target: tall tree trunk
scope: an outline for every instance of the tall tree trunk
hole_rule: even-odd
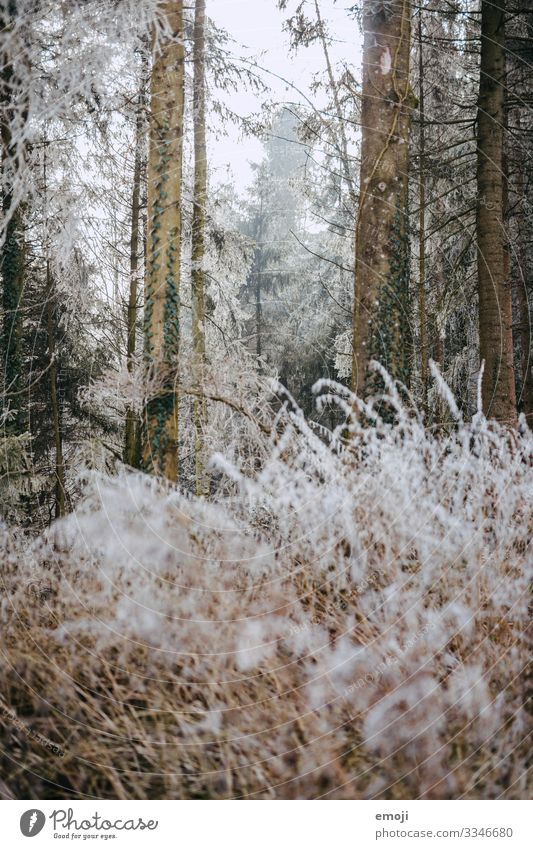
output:
[[[422,6],[420,6],[418,14],[419,83],[419,189],[419,263],[418,296],[420,349],[420,377],[422,388],[422,397],[424,406],[427,406],[428,379],[428,344],[426,298],[426,227],[425,223],[426,203],[425,121],[424,102],[424,65],[422,31]]]
[[[147,67],[147,55],[143,52],[139,93],[136,115],[134,167],[131,206],[130,251],[130,276],[127,315],[127,367],[130,374],[134,369],[137,335],[138,298],[139,280],[139,265],[141,240],[140,227],[140,204],[144,141],[145,137],[145,118]],[[134,468],[139,468],[141,461],[140,455],[139,432],[141,424],[137,415],[133,409],[128,408],[126,412],[124,462]]]
[[[258,267],[255,274],[255,315],[256,337],[256,355],[260,370],[262,370],[261,360],[262,356],[262,302],[261,279],[261,272],[258,261]]]
[[[3,195],[3,211],[5,216],[10,216],[6,229],[4,243],[1,249],[0,261],[3,289],[2,357],[4,370],[4,390],[10,414],[5,426],[9,432],[19,434],[24,431],[26,424],[24,404],[22,348],[22,303],[24,287],[25,257],[24,226],[23,206],[19,205],[15,210],[11,209],[12,199],[8,191]]]
[[[54,481],[55,501],[55,514],[56,518],[63,516],[66,511],[65,470],[62,445],[61,422],[61,414],[58,393],[58,369],[56,355],[57,348],[56,344],[57,328],[55,294],[55,289],[51,272],[49,258],[46,260],[46,298],[47,320],[47,334],[49,361],[50,407],[54,439],[55,459]]]
[[[23,387],[22,335],[22,305],[25,270],[25,243],[24,206],[13,194],[12,187],[15,174],[24,167],[24,153],[20,144],[13,139],[13,126],[16,121],[22,127],[27,117],[27,103],[22,104],[23,115],[17,118],[16,110],[22,106],[15,102],[21,87],[8,49],[0,49],[0,58],[2,65],[0,80],[0,130],[2,146],[2,213],[6,223],[0,250],[0,272],[2,279],[3,326],[2,331],[2,362],[4,373],[4,405],[9,407],[10,414],[5,426],[7,431],[16,434],[22,433],[27,425]],[[0,27],[4,40],[3,44],[8,44],[7,33],[12,26],[17,12],[16,2],[11,2],[0,17]]]
[[[363,51],[362,132],[359,204],[356,225],[356,249],[354,282],[352,388],[360,392],[373,388],[374,382],[368,371],[369,360],[376,359],[386,366],[393,377],[409,384],[411,361],[409,323],[408,178],[410,125],[414,99],[409,82],[409,60],[411,37],[411,0],[364,0],[363,9],[364,41]]]
[[[506,273],[503,214],[503,171],[505,42],[505,0],[482,0],[481,13],[481,55],[477,126],[477,243],[480,357],[484,364],[482,387],[482,401],[485,414],[498,420],[513,425],[516,421],[516,404],[513,357],[511,282]]]
[[[518,338],[520,362],[521,394],[522,408],[529,426],[533,427],[533,369],[532,330],[528,299],[527,284],[527,276],[528,272],[527,263],[524,256],[525,251],[519,246],[520,253],[517,285],[516,290],[517,300]]]
[[[194,27],[194,81],[193,85],[194,161],[194,195],[192,229],[192,324],[193,366],[195,387],[199,394],[194,400],[195,446],[195,474],[197,495],[205,495],[207,484],[204,466],[204,433],[207,422],[207,408],[204,394],[204,378],[206,353],[205,338],[205,273],[204,269],[205,247],[205,221],[207,197],[207,167],[205,109],[205,0],[196,0]]]
[[[515,292],[517,311],[517,324],[516,328],[520,363],[521,401],[523,410],[530,428],[533,424],[533,351],[532,340],[533,330],[530,316],[529,301],[531,296],[528,281],[530,274],[527,259],[527,246],[530,236],[530,229],[528,223],[524,176],[527,172],[527,158],[524,154],[522,146],[518,146],[517,151],[519,155],[516,191],[521,203],[517,214],[518,220],[517,268]],[[520,119],[517,124],[520,128]]]
[[[260,188],[260,200],[259,217],[256,241],[252,271],[252,278],[255,284],[254,288],[255,300],[255,319],[256,341],[256,355],[260,373],[262,370],[262,361],[263,347],[262,343],[263,325],[262,290],[263,254],[263,188]]]
[[[161,8],[171,35],[163,35],[159,44],[155,45],[151,82],[150,138],[147,180],[148,202],[148,232],[144,327],[145,347],[148,375],[148,395],[145,407],[145,427],[143,451],[144,468],[175,482],[178,475],[178,388],[179,310],[182,162],[184,109],[184,73],[183,6],[181,0],[166,0]]]
[[[46,260],[46,287],[45,294],[46,306],[47,338],[49,365],[50,407],[55,454],[54,473],[55,517],[59,518],[65,514],[66,508],[65,475],[65,467],[63,455],[61,425],[61,414],[58,389],[58,375],[57,352],[57,314],[56,293],[51,269],[49,235],[48,193],[47,176],[47,149],[48,143],[45,137],[43,144],[43,179],[45,246]]]

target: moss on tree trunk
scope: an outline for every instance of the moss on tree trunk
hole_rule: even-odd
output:
[[[364,29],[360,190],[356,229],[353,330],[352,386],[355,391],[366,392],[376,388],[368,367],[371,358],[379,360],[395,378],[409,384],[411,365],[411,344],[409,326],[408,176],[410,123],[414,99],[409,81],[409,58],[411,38],[411,0],[392,0],[388,3],[365,0],[363,11]]]

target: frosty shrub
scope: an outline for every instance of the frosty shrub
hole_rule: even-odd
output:
[[[425,428],[422,419],[383,373],[385,396],[365,405],[339,385],[323,382],[316,387],[319,404],[337,404],[346,414],[346,423],[334,433],[311,427],[288,398],[273,424],[269,456],[253,476],[217,455],[211,464],[231,481],[237,496],[214,503],[193,499],[139,474],[86,475],[84,498],[76,511],[29,545],[4,536],[0,723],[5,794],[19,797],[217,798],[238,797],[526,798],[527,737],[532,725],[526,671],[531,642],[527,632],[532,530],[532,433],[523,425],[518,433],[502,429],[478,415],[466,424],[437,373],[436,380],[449,405],[452,424],[438,434]],[[58,755],[45,747],[43,737],[60,747]]]

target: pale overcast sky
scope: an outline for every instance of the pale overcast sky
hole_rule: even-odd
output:
[[[313,74],[324,69],[324,56],[318,43],[290,54],[288,36],[282,29],[284,20],[294,11],[295,2],[290,3],[288,10],[282,13],[278,10],[276,0],[207,0],[207,14],[220,26],[229,32],[239,45],[243,45],[246,50],[235,47],[237,54],[258,58],[258,63],[266,69],[262,79],[272,88],[271,98],[280,102],[303,102],[305,98],[299,92],[309,96],[316,104],[316,97],[308,92]],[[228,164],[234,177],[237,189],[241,192],[251,180],[250,161],[258,161],[261,157],[261,145],[257,139],[241,136],[237,130],[231,130],[229,137],[220,139],[211,146],[211,161],[215,177],[225,182]],[[333,63],[343,58],[351,63],[359,77],[361,57],[360,48],[361,40],[358,25],[346,10],[349,4],[346,0],[320,0],[321,14],[334,41],[330,48]],[[242,91],[231,97],[231,106],[240,116],[259,112],[261,104],[256,95],[250,92]],[[310,3],[306,13],[314,19],[314,3]],[[292,85],[288,86],[282,79],[288,80]]]

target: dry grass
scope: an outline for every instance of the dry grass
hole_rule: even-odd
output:
[[[188,499],[141,476],[93,477],[76,512],[30,546],[4,536],[0,732],[3,750],[1,795],[22,798],[85,796],[123,798],[327,797],[332,798],[528,798],[527,763],[531,725],[527,669],[532,643],[527,633],[532,529],[531,433],[510,436],[478,418],[470,425],[458,424],[447,437],[432,437],[413,414],[400,410],[397,425],[355,423],[349,447],[319,439],[298,415],[291,416],[254,481],[216,461],[235,485],[235,497],[217,505]],[[42,734],[64,751],[56,755],[30,733]]]

